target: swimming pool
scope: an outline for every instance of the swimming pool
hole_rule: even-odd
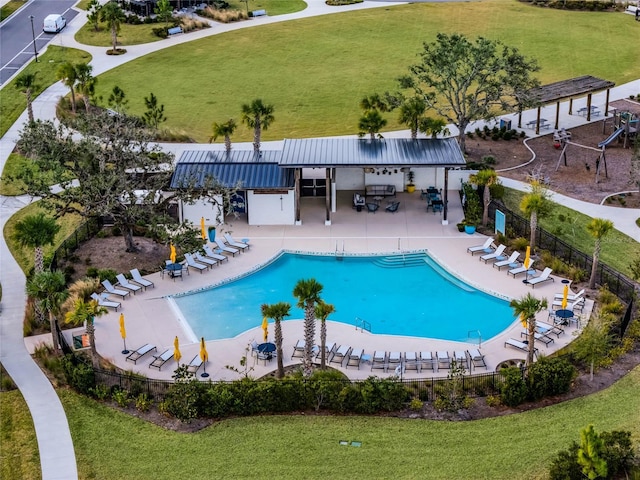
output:
[[[323,287],[321,298],[337,308],[328,320],[354,325],[356,317],[367,321],[371,326],[371,333],[467,341],[469,332],[480,331],[483,340],[493,337],[509,326],[515,320],[508,302],[472,288],[438,268],[431,267],[429,257],[414,257],[410,266],[390,266],[389,257],[343,257],[307,255],[285,253],[264,268],[237,280],[200,292],[172,297],[197,338],[203,336],[208,340],[232,338],[249,329],[259,327],[262,319],[260,305],[286,301],[292,305],[290,319],[304,319],[304,312],[295,306],[298,300],[291,294],[299,279],[315,278]]]

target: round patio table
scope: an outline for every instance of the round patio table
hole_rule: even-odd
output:
[[[572,320],[574,316],[574,312],[571,310],[565,309],[561,309],[554,312],[554,316],[558,319],[562,319],[561,323],[564,325],[568,325],[571,320]]]
[[[271,361],[273,358],[273,353],[276,349],[276,344],[269,342],[258,345],[257,349],[258,351],[258,355],[256,359],[264,360],[266,366],[267,361]]]
[[[181,277],[182,268],[183,268],[182,264],[178,263],[171,263],[166,265],[166,269],[169,273],[170,277],[174,278],[179,275],[176,273],[179,272]]]

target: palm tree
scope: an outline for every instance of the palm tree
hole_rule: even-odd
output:
[[[546,298],[540,299],[535,297],[530,293],[520,299],[513,299],[510,303],[510,307],[514,310],[514,315],[521,318],[521,321],[526,322],[528,329],[528,348],[527,365],[531,365],[534,362],[536,323],[536,314],[547,308],[548,304]]]
[[[275,323],[275,339],[277,363],[277,378],[284,378],[284,371],[282,345],[283,339],[281,322],[285,317],[290,315],[290,311],[291,305],[287,302],[280,302],[272,305],[262,304],[261,309],[262,315],[268,318],[274,319]]]
[[[228,154],[231,150],[231,141],[230,137],[234,132],[237,127],[237,125],[234,119],[229,119],[227,122],[221,123],[214,122],[212,125],[212,135],[209,140],[209,142],[216,141],[218,137],[222,136],[224,137],[225,149]]]
[[[86,332],[89,338],[92,357],[94,364],[97,362],[97,352],[95,344],[95,329],[94,322],[95,318],[107,313],[107,308],[100,306],[96,300],[85,301],[84,299],[78,298],[74,305],[74,309],[66,314],[65,319],[66,323],[83,324],[86,322]]]
[[[26,290],[29,297],[34,298],[39,305],[41,311],[46,311],[49,317],[53,346],[55,350],[60,348],[57,332],[56,315],[60,311],[60,307],[66,299],[68,294],[65,290],[66,284],[64,273],[58,270],[56,271],[42,271],[35,274],[27,283]]]
[[[448,135],[451,133],[447,127],[447,123],[442,119],[429,117],[425,117],[420,120],[419,131],[432,138],[437,138],[438,134]]]
[[[111,32],[113,51],[114,54],[117,50],[117,36],[120,30],[120,26],[126,19],[125,15],[120,6],[117,2],[112,0],[103,5],[100,11],[100,20],[107,23],[107,25]]]
[[[383,137],[378,132],[387,125],[387,120],[383,118],[378,110],[367,110],[359,120],[358,127],[360,130],[358,135],[361,137],[368,133],[371,140],[375,140],[377,134],[379,139]]]
[[[63,82],[65,86],[70,87],[71,98],[71,102],[72,112],[75,113],[76,112],[75,91],[75,85],[77,81],[77,71],[75,66],[70,62],[65,62],[58,67],[57,74],[57,78]]]
[[[496,172],[492,169],[482,169],[476,174],[470,175],[469,180],[472,183],[483,187],[483,205],[482,226],[487,226],[489,214],[489,205],[491,201],[490,191],[490,187],[497,182],[498,178]]]
[[[589,288],[594,289],[596,281],[596,274],[600,256],[602,239],[613,230],[613,223],[612,221],[600,218],[593,218],[586,227],[589,233],[594,237],[595,241],[591,273],[589,281]]]
[[[316,317],[320,318],[321,322],[321,329],[320,333],[321,345],[320,344],[321,352],[321,368],[323,371],[326,367],[326,321],[329,315],[335,312],[335,308],[334,305],[323,302],[325,301],[320,300],[316,306],[315,312]]]
[[[315,306],[320,300],[320,293],[322,292],[323,286],[313,278],[306,280],[299,280],[293,291],[293,295],[298,299],[297,308],[304,308],[305,313],[304,324],[304,333],[305,345],[303,361],[303,372],[306,377],[310,376],[313,370],[312,359],[312,347],[314,343],[315,331]]]
[[[417,134],[419,130],[421,120],[426,110],[426,103],[422,97],[415,96],[405,100],[400,107],[400,112],[399,121],[409,127],[411,132],[411,138],[415,140],[417,138]]]
[[[82,63],[75,66],[76,70],[77,84],[77,90],[82,93],[86,113],[89,113],[90,107],[90,99],[95,91],[95,84],[97,83],[97,79],[92,76],[92,66],[86,63]]]
[[[242,121],[249,127],[254,129],[254,139],[253,144],[255,153],[260,151],[261,133],[264,129],[265,132],[275,119],[273,115],[274,110],[274,106],[265,104],[261,99],[255,99],[249,104],[242,105]]]
[[[28,118],[30,123],[34,123],[34,117],[32,103],[32,97],[33,91],[39,86],[35,84],[36,78],[36,73],[24,73],[16,78],[15,87],[25,94],[27,105]]]
[[[550,212],[552,205],[548,198],[548,193],[545,187],[537,180],[533,180],[530,185],[531,191],[523,197],[520,204],[520,208],[523,213],[529,217],[530,225],[530,246],[533,251],[535,247],[535,241],[538,218],[545,216]]]
[[[24,247],[34,248],[34,267],[36,273],[44,270],[43,259],[43,246],[48,245],[53,245],[55,238],[61,227],[56,222],[54,218],[47,217],[42,212],[35,215],[30,215],[19,221],[15,225],[14,240]]]

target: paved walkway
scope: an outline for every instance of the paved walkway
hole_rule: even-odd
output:
[[[64,411],[52,386],[27,352],[22,334],[25,299],[24,287],[26,279],[3,241],[0,250],[2,267],[0,274],[3,290],[2,311],[0,317],[0,360],[20,389],[28,404],[35,426],[40,454],[43,479],[77,479],[77,468],[70,434]],[[323,0],[307,0],[308,8],[301,12],[274,17],[262,17],[235,24],[214,26],[206,30],[172,37],[166,40],[148,44],[127,47],[127,54],[120,56],[106,56],[104,47],[88,47],[77,43],[73,37],[77,31],[86,20],[86,12],[79,14],[51,44],[85,50],[93,54],[93,73],[97,75],[151,52],[204,37],[237,29],[319,15],[370,8],[385,7],[399,4],[395,2],[369,2],[338,8],[326,6]],[[600,206],[556,196],[562,203],[585,213],[614,220],[616,227],[638,241],[638,229],[635,225],[635,220],[639,215],[637,211]],[[55,119],[55,105],[61,95],[67,95],[67,89],[57,82],[40,95],[34,103],[34,115],[42,119]],[[20,131],[27,118],[26,111],[0,141],[0,172],[14,147]],[[12,198],[0,197],[0,226],[4,227],[8,218],[29,202],[29,198]],[[612,89],[611,99],[624,98],[640,90],[640,80]],[[166,149],[178,154],[184,149],[217,148],[222,146],[202,145],[172,145],[166,145]],[[570,127],[585,123],[584,119],[561,114],[563,125]],[[505,185],[522,190],[526,185],[503,178]],[[523,123],[535,117],[534,112],[524,112]],[[265,142],[266,148],[275,148],[280,142]],[[407,132],[394,132],[386,136],[407,136]],[[592,103],[603,104],[603,100],[596,95]],[[250,144],[235,144],[236,148],[251,148]],[[574,108],[580,108],[579,102],[574,102]],[[452,127],[452,133],[457,133]]]

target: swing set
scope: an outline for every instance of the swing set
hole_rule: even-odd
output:
[[[555,171],[557,171],[562,161],[564,160],[564,166],[567,166],[567,149],[569,145],[571,145],[592,151],[597,152],[596,165],[595,183],[598,184],[601,167],[604,166],[604,170],[605,178],[608,178],[605,153],[606,145],[603,141],[599,144],[600,148],[597,148],[581,144],[571,141],[571,133],[563,129],[554,133],[554,141],[560,144],[562,148],[556,167]]]

